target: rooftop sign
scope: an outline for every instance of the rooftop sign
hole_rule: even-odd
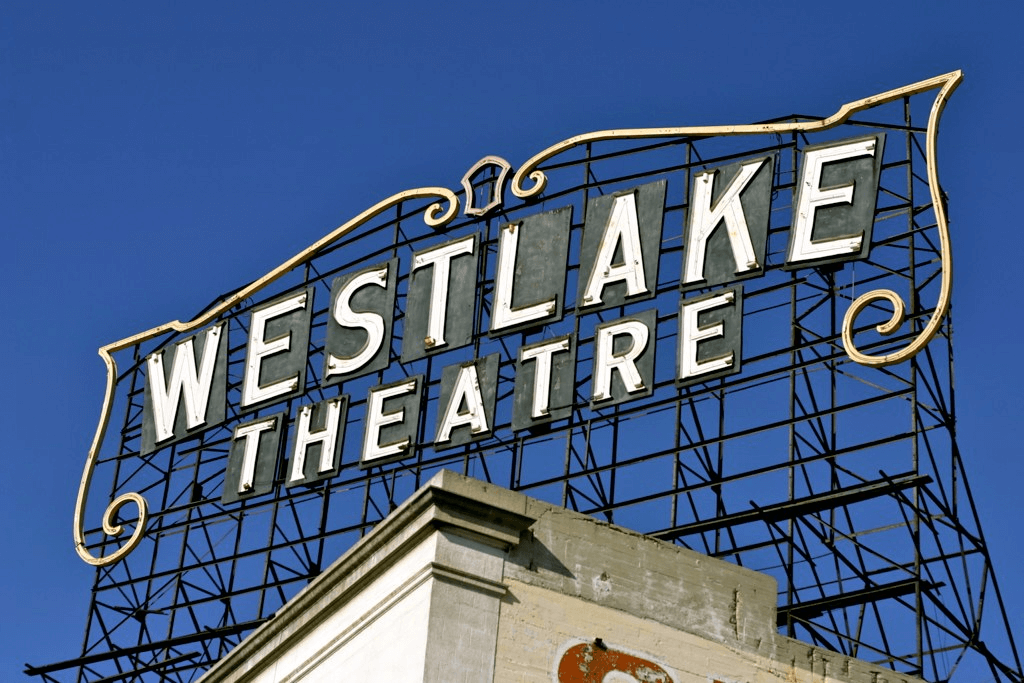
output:
[[[115,404],[138,417],[120,436],[119,457],[134,453],[142,463],[187,448],[207,452],[210,472],[193,500],[229,509],[274,491],[301,493],[338,477],[347,468],[371,469],[463,457],[468,447],[565,429],[581,413],[601,415],[632,409],[658,394],[682,393],[739,375],[752,355],[747,326],[749,284],[767,276],[800,278],[805,271],[831,272],[870,258],[886,208],[879,190],[890,142],[884,127],[869,133],[839,127],[875,107],[932,90],[937,92],[925,132],[928,182],[935,215],[940,258],[937,297],[928,314],[906,323],[905,295],[886,287],[861,293],[842,311],[841,342],[850,361],[879,368],[909,360],[931,341],[948,310],[951,276],[947,221],[938,183],[934,151],[940,113],[962,76],[955,72],[845,105],[829,118],[750,125],[613,130],[576,136],[540,152],[515,171],[500,157],[485,157],[465,174],[462,195],[438,186],[400,192],[374,205],[272,271],[184,323],[175,321],[101,348],[109,376],[100,421],[86,464],[75,512],[75,547],[83,560],[102,567],[125,557],[144,537],[151,508],[140,492],[125,492],[110,501],[102,520],[105,535],[121,535],[120,509],[132,502],[139,514],[128,540],[100,555],[86,543],[83,511]],[[548,182],[561,171],[560,161],[600,143],[622,141],[676,144],[713,137],[735,138],[736,148],[709,161],[679,160],[656,172],[629,173],[580,197],[563,195]],[[131,369],[121,374],[114,355],[132,349]],[[389,242],[376,230],[383,220],[395,227]],[[413,211],[421,212],[426,229],[411,228]]]

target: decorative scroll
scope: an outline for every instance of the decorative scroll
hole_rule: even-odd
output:
[[[459,199],[451,190],[440,187],[425,187],[398,193],[372,206],[265,275],[231,295],[193,320],[184,323],[176,320],[100,348],[99,353],[107,368],[107,383],[99,423],[91,445],[80,484],[75,508],[73,529],[76,551],[85,562],[97,566],[105,566],[116,562],[132,551],[142,539],[148,516],[148,504],[140,494],[132,492],[121,495],[109,504],[103,516],[103,532],[109,536],[117,537],[123,534],[125,528],[115,521],[121,508],[130,503],[137,507],[138,517],[130,538],[114,552],[104,556],[94,556],[86,546],[84,534],[84,513],[91,482],[113,405],[116,380],[118,374],[116,362],[112,354],[168,332],[186,332],[200,328],[235,305],[258,292],[298,266],[314,258],[323,250],[368,221],[405,201],[436,197],[442,200],[427,206],[423,220],[429,227],[438,228],[445,226],[453,220],[459,211]]]
[[[512,191],[518,198],[529,199],[542,193],[547,183],[547,178],[540,165],[564,152],[583,145],[601,141],[689,136],[727,136],[824,131],[843,124],[855,114],[883,104],[939,88],[929,116],[926,139],[927,173],[930,192],[936,216],[940,243],[941,279],[938,301],[929,321],[912,342],[903,350],[879,356],[866,354],[857,349],[853,341],[855,320],[859,313],[872,304],[884,300],[894,304],[894,313],[889,321],[876,327],[879,334],[890,335],[899,329],[904,320],[904,308],[898,295],[890,290],[874,290],[859,297],[845,315],[842,335],[845,349],[851,360],[867,366],[880,367],[904,361],[916,355],[935,335],[948,310],[952,283],[952,266],[948,222],[938,180],[937,163],[937,143],[939,120],[950,95],[961,83],[964,74],[959,70],[846,104],[833,115],[817,121],[738,125],[707,126],[606,130],[579,135],[562,141],[534,155],[514,175],[511,186]],[[533,184],[525,187],[527,179]]]
[[[512,166],[503,158],[489,155],[482,158],[467,171],[461,181],[465,194],[465,206],[464,211],[467,216],[483,216],[503,205],[503,196],[507,176]],[[490,201],[485,206],[476,206],[476,199],[472,182],[483,170],[489,167],[496,169],[495,177],[490,181],[492,188]]]
[[[572,137],[533,155],[515,174],[510,185],[514,196],[524,200],[538,199],[548,183],[541,165],[567,151],[595,142],[632,139],[755,135],[823,131],[847,122],[853,115],[876,106],[937,89],[926,132],[927,177],[938,229],[941,270],[938,300],[929,320],[904,349],[881,355],[870,355],[859,350],[854,343],[856,319],[865,309],[885,300],[894,308],[889,321],[875,327],[881,335],[891,335],[901,327],[905,318],[903,298],[889,289],[873,290],[857,298],[845,314],[842,329],[843,344],[850,359],[860,364],[876,367],[902,362],[918,353],[937,333],[949,307],[952,273],[948,222],[938,182],[936,152],[939,120],[947,99],[962,80],[962,73],[957,71],[843,105],[833,116],[814,121],[744,125],[605,130]],[[173,321],[101,348],[99,353],[107,368],[106,392],[98,424],[81,479],[74,515],[74,536],[76,551],[85,562],[97,566],[108,566],[129,554],[143,538],[148,516],[147,501],[138,493],[125,493],[108,504],[102,520],[103,533],[115,537],[122,535],[125,527],[117,522],[119,512],[128,504],[136,506],[139,515],[129,538],[115,552],[95,557],[86,546],[83,520],[88,493],[113,405],[118,371],[113,354],[169,332],[186,332],[200,328],[301,265],[309,262],[344,236],[389,209],[409,200],[439,198],[424,211],[424,223],[437,229],[449,225],[459,213],[460,199],[448,188],[428,187],[401,192],[377,203],[254,282],[232,294],[190,322]],[[511,167],[499,157],[483,157],[461,180],[466,192],[466,215],[481,216],[502,205],[505,178]],[[489,164],[498,169],[491,202],[482,207],[475,206],[471,178]]]

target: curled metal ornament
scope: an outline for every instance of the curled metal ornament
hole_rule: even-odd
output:
[[[104,533],[110,536],[117,537],[123,533],[123,525],[114,521],[121,507],[129,503],[134,503],[139,511],[139,521],[138,528],[143,530],[148,514],[148,505],[145,499],[138,493],[131,492],[122,495],[117,498],[108,506],[103,518],[103,527]],[[142,534],[133,532],[128,544],[121,549],[123,550],[129,546],[134,547]]]
[[[93,440],[79,487],[74,516],[74,536],[76,553],[87,563],[96,566],[102,566],[114,563],[132,551],[142,539],[148,517],[148,504],[140,494],[132,492],[121,495],[115,499],[107,506],[102,519],[103,530],[106,535],[116,537],[121,536],[124,530],[123,525],[114,522],[121,508],[130,503],[136,504],[138,517],[131,535],[127,541],[111,554],[104,556],[94,556],[86,547],[84,535],[84,509],[93,474],[112,405],[115,379],[117,375],[116,364],[109,352],[109,347],[100,348],[100,354],[107,366],[107,383],[104,403],[98,428]]]
[[[459,201],[455,194],[447,191],[448,195],[445,199],[447,206],[445,210],[440,202],[434,203],[427,207],[424,216],[424,221],[430,228],[440,228],[446,226],[457,215],[459,208]]]
[[[875,357],[858,351],[853,341],[856,317],[871,304],[884,300],[892,304],[894,312],[889,321],[875,328],[882,334],[892,334],[904,323],[904,302],[892,290],[875,290],[859,297],[844,316],[842,337],[847,353],[854,362],[870,366],[885,366],[903,361],[918,353],[936,334],[948,310],[952,279],[952,269],[948,223],[938,181],[936,155],[938,122],[949,96],[963,80],[962,71],[956,71],[843,105],[835,114],[821,120],[783,123],[606,130],[579,135],[560,142],[534,155],[515,174],[511,183],[512,193],[520,199],[530,199],[542,193],[547,186],[547,175],[538,168],[544,162],[566,151],[585,144],[611,140],[698,136],[730,136],[822,131],[838,126],[855,114],[876,106],[940,88],[932,107],[927,132],[927,175],[939,236],[941,271],[939,299],[929,321],[905,349]],[[173,321],[101,348],[99,352],[107,366],[107,388],[99,422],[80,485],[74,518],[74,538],[77,551],[84,561],[97,566],[109,565],[124,557],[141,541],[149,514],[145,499],[139,493],[126,493],[108,504],[103,520],[103,532],[114,537],[123,533],[123,525],[113,523],[119,510],[131,502],[138,507],[139,517],[127,542],[111,554],[98,557],[91,554],[85,545],[83,519],[87,495],[112,406],[117,370],[112,354],[171,331],[185,332],[199,328],[301,264],[317,256],[319,252],[352,230],[404,201],[434,197],[442,200],[428,206],[424,213],[424,222],[433,229],[445,226],[458,214],[459,198],[447,188],[425,187],[398,193],[372,206],[264,276],[233,294],[197,318],[185,323]]]
[[[243,300],[252,296],[296,267],[314,258],[323,250],[348,233],[391,208],[406,201],[433,198],[441,199],[425,208],[423,221],[432,228],[445,227],[459,212],[459,199],[455,193],[444,187],[424,187],[397,193],[370,207],[262,277],[236,292],[191,321],[183,322],[176,320],[100,348],[99,353],[107,368],[107,383],[100,417],[80,482],[74,514],[73,531],[76,552],[86,563],[100,567],[115,563],[131,552],[142,541],[149,515],[147,501],[140,493],[130,492],[118,496],[107,506],[102,519],[102,530],[107,536],[118,537],[124,533],[124,526],[117,522],[118,514],[123,507],[132,503],[137,508],[138,516],[130,537],[114,552],[100,557],[91,553],[85,542],[84,517],[89,490],[113,405],[117,371],[117,366],[113,354],[169,332],[188,332],[202,327]]]
[[[941,265],[941,277],[938,301],[930,319],[921,331],[906,348],[888,354],[876,356],[860,352],[853,340],[856,316],[872,303],[884,300],[894,304],[894,314],[891,320],[877,328],[883,334],[893,334],[904,321],[904,303],[898,295],[890,290],[875,290],[859,297],[848,311],[844,319],[842,334],[845,349],[850,359],[862,365],[878,367],[899,363],[916,355],[936,334],[948,311],[952,284],[952,263],[948,223],[938,179],[936,154],[939,119],[949,97],[962,81],[963,73],[958,70],[843,105],[835,114],[817,121],[735,125],[606,130],[576,136],[558,143],[536,154],[520,167],[511,183],[512,192],[522,200],[538,196],[546,188],[547,176],[539,167],[542,163],[564,152],[585,144],[612,140],[694,136],[728,136],[822,131],[838,126],[857,113],[889,102],[939,89],[931,109],[926,136],[926,153],[928,184],[936,217]]]
[[[876,326],[876,331],[883,336],[890,335],[897,331],[902,325],[905,319],[905,304],[898,294],[890,290],[878,289],[869,292],[857,298],[845,314],[842,329],[842,335],[843,343],[849,357],[856,362],[866,365],[886,365],[897,362],[906,357],[907,349],[881,357],[875,357],[864,354],[857,349],[853,342],[853,325],[858,315],[866,308],[879,301],[887,301],[893,306],[893,312],[889,320]]]
[[[844,316],[842,334],[844,347],[851,360],[866,366],[881,367],[899,363],[912,357],[927,345],[936,334],[948,311],[952,286],[952,260],[948,221],[939,183],[937,169],[937,142],[939,119],[949,97],[962,80],[962,73],[958,71],[950,75],[936,97],[931,109],[927,130],[926,151],[928,183],[938,231],[941,275],[938,300],[931,316],[926,325],[907,347],[894,352],[877,356],[863,353],[856,346],[853,340],[856,318],[863,310],[873,303],[884,300],[888,301],[894,306],[894,313],[888,322],[879,325],[875,328],[881,335],[890,335],[899,329],[904,320],[904,303],[897,293],[890,290],[873,290],[857,298]]]
[[[527,199],[543,192],[547,184],[547,178],[545,173],[539,170],[532,170],[525,177],[529,178],[533,185],[528,188],[523,188],[524,175],[520,173],[516,174],[513,179],[512,188],[513,193],[518,197],[522,199]]]

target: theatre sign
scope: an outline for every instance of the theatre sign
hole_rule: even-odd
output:
[[[847,104],[829,118],[747,125],[601,131],[568,139],[537,154],[517,170],[499,157],[484,157],[463,177],[463,194],[437,186],[401,192],[364,211],[270,273],[219,301],[190,322],[171,322],[100,349],[108,371],[107,394],[79,493],[74,529],[77,552],[89,564],[110,565],[130,552],[145,536],[150,505],[141,491],[120,492],[105,508],[103,534],[116,537],[123,529],[120,510],[131,502],[139,512],[129,539],[117,544],[104,536],[102,553],[91,550],[84,533],[86,500],[96,463],[108,452],[145,463],[197,452],[206,474],[198,475],[191,504],[208,504],[223,512],[270,494],[284,498],[359,472],[387,472],[459,461],[478,448],[495,450],[518,439],[570,429],[586,416],[610,416],[742,375],[755,347],[750,335],[792,337],[792,330],[749,329],[750,312],[767,306],[752,301],[750,287],[804,278],[806,272],[837,273],[849,264],[867,263],[892,237],[884,232],[888,203],[881,191],[889,147],[909,144],[882,126],[851,126],[875,108],[936,91],[923,135],[939,257],[934,300],[910,322],[905,312],[907,295],[889,288],[842,291],[841,343],[849,362],[876,368],[906,361],[930,343],[948,310],[951,273],[947,223],[934,161],[938,121],[946,99],[961,79],[957,72]],[[571,193],[555,182],[566,167],[591,171],[605,157],[591,156],[593,145],[620,142],[648,142],[644,150],[668,161],[641,170],[620,158],[621,172],[609,181],[576,180]],[[106,428],[115,406],[131,414],[115,445],[105,445]],[[697,159],[694,152],[704,140],[724,140],[722,150]],[[128,350],[129,371],[119,372],[114,356]]]

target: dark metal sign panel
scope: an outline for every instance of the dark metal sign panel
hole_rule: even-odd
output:
[[[866,258],[870,250],[885,141],[885,133],[845,140],[838,143],[808,146],[804,150],[794,204],[794,220],[789,246],[787,263],[791,268],[822,263],[829,263]]]
[[[951,281],[949,230],[935,162],[939,116],[961,76],[956,72],[853,102],[822,118],[795,116],[757,124],[597,131],[558,142],[516,166],[487,155],[465,173],[459,193],[442,186],[404,190],[369,207],[351,207],[355,217],[187,323],[170,323],[102,348],[110,386],[75,510],[75,545],[81,558],[100,567],[85,651],[108,680],[150,671],[163,680],[188,680],[280,606],[436,472],[449,468],[772,574],[779,583],[779,623],[788,633],[841,651],[868,651],[932,681],[950,677],[942,661],[974,657],[992,663],[972,625],[992,578],[966,569],[986,551],[966,505],[953,430],[949,300]]]
[[[651,309],[609,322],[599,324],[595,329],[593,351],[594,357],[591,384],[591,409],[603,408],[652,395],[654,382],[654,366],[657,310]]]
[[[292,444],[285,477],[285,486],[290,488],[301,485],[308,485],[334,477],[339,473],[347,419],[348,396],[341,396],[300,407],[292,438]]]
[[[227,341],[223,325],[215,325],[166,349],[155,352],[146,358],[149,380],[145,388],[140,452],[144,455],[187,437],[192,433],[204,430],[224,420],[226,407]]]
[[[516,431],[538,427],[549,422],[569,417],[574,396],[575,340],[570,334],[520,347],[517,360],[512,429]]]
[[[434,441],[438,448],[455,447],[488,437],[493,433],[499,358],[498,354],[491,354],[481,359],[446,367],[442,374],[439,397],[437,424]]]
[[[631,189],[593,198],[587,204],[587,218],[583,229],[577,307],[602,309],[621,306],[627,301],[653,298],[657,286],[660,248],[667,181],[658,181]]]
[[[476,322],[475,316],[479,255],[479,235],[474,235],[451,241],[413,254],[407,301],[401,358],[404,363],[432,354],[463,347],[471,343]]]
[[[328,312],[327,333],[324,350],[323,381],[325,386],[339,383],[350,378],[361,376],[387,367],[390,359],[391,328],[393,315],[398,266],[397,260],[393,259],[366,269],[337,277],[331,285],[331,305]]]
[[[773,186],[773,170],[776,164],[775,157],[763,157],[735,163],[694,174],[684,237],[686,248],[682,287],[687,290],[712,286],[758,276],[764,273]]]
[[[563,313],[567,257],[572,216],[572,206],[530,216],[519,222],[502,225],[500,231],[490,322],[490,335],[496,336],[555,322],[561,319]]]
[[[221,503],[233,503],[240,500],[268,493],[273,489],[275,476],[277,470],[284,422],[286,417],[284,413],[278,413],[239,425],[235,428],[224,478],[225,482],[221,498]]]
[[[371,388],[366,403],[363,444],[360,466],[364,468],[381,465],[409,457],[418,440],[419,412],[422,399],[423,376],[416,376],[400,381]]]
[[[286,397],[302,394],[305,389],[307,356],[314,289],[308,288],[254,309],[251,316],[240,402],[240,409],[248,410],[277,402]]]
[[[740,373],[742,367],[743,288],[734,287],[686,299],[682,303],[679,317],[680,335],[679,353],[677,360],[677,380],[680,387]]]

